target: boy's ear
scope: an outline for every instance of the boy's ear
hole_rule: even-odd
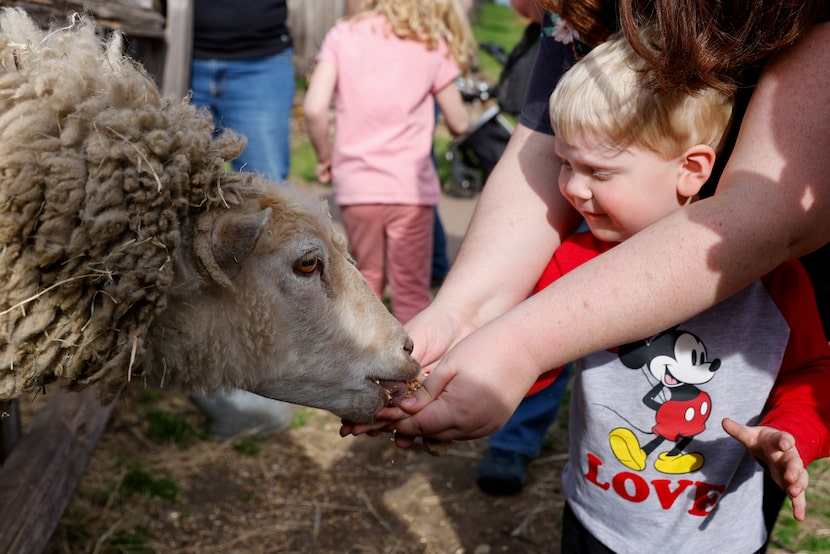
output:
[[[678,194],[683,197],[690,198],[696,195],[707,181],[712,172],[716,156],[716,154],[713,148],[704,144],[699,144],[691,147],[684,154],[682,159],[681,174],[678,181],[677,190]]]

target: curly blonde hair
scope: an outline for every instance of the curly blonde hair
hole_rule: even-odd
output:
[[[360,11],[354,17],[363,17],[375,14],[380,14],[386,17],[393,33],[400,38],[421,41],[430,49],[436,48],[440,39],[444,39],[448,43],[449,50],[461,68],[462,72],[470,72],[476,64],[476,44],[467,18],[458,0],[363,0]]]

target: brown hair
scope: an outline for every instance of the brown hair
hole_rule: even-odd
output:
[[[666,90],[680,89],[691,93],[708,86],[732,93],[736,88],[735,79],[741,68],[764,59],[799,39],[812,24],[827,16],[829,10],[827,0],[787,0],[761,1],[733,0],[714,3],[696,0],[620,0],[621,26],[632,46],[655,70],[656,84]],[[653,24],[654,34],[648,39],[639,31]]]
[[[609,35],[615,31],[617,26],[616,0],[585,0],[569,2],[565,0],[538,0],[540,5],[546,9],[557,13],[570,24],[579,34],[579,40],[590,47],[594,47],[608,39]]]
[[[592,47],[613,32],[618,4],[620,26],[635,50],[653,69],[654,84],[668,91],[694,92],[710,86],[730,94],[736,90],[736,79],[741,69],[748,65],[762,60],[799,39],[811,25],[830,16],[830,6],[827,0],[723,0],[716,2],[700,0],[552,0],[537,0],[542,7],[558,13],[580,33],[581,40]]]

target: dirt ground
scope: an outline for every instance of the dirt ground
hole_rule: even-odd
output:
[[[242,437],[223,443],[197,436],[204,423],[201,413],[183,396],[168,393],[148,401],[141,390],[130,390],[120,399],[75,496],[51,542],[49,553],[157,552],[162,553],[415,553],[468,554],[558,552],[559,516],[562,505],[559,476],[566,457],[566,430],[554,424],[544,452],[530,467],[530,483],[522,494],[504,499],[480,493],[474,482],[478,460],[485,445],[483,441],[456,443],[447,454],[435,458],[419,448],[400,450],[387,438],[339,437],[339,419],[326,412],[303,408],[296,413],[294,427],[260,441]],[[160,411],[186,431],[158,438],[151,428]]]
[[[321,554],[559,554],[560,518],[563,501],[559,479],[567,457],[566,407],[551,427],[541,455],[530,464],[528,486],[516,497],[494,497],[483,494],[474,483],[477,465],[486,444],[484,440],[456,443],[444,456],[434,457],[419,448],[400,450],[386,437],[339,437],[339,420],[328,412],[298,407],[291,428],[265,438],[239,437],[222,443],[206,438],[204,417],[185,396],[171,393],[156,394],[131,385],[120,398],[74,496],[45,552],[49,554],[240,554],[310,553]],[[786,521],[787,546],[775,538],[768,554],[826,552],[830,518],[826,501],[830,494],[830,464],[811,470],[812,497],[808,501],[808,520],[795,526]]]

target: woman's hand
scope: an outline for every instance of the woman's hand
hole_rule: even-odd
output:
[[[413,437],[420,436],[443,441],[476,439],[489,435],[501,428],[512,414],[540,373],[523,344],[510,327],[495,322],[483,327],[454,346],[431,372],[413,396],[400,402],[400,409],[412,415],[400,420],[392,426],[396,432],[395,443],[404,447],[411,445]]]
[[[408,328],[416,341],[421,337],[424,345],[419,350],[416,342],[416,352],[428,365],[428,373],[421,386],[412,396],[401,401],[397,408],[386,408],[377,413],[377,423],[365,425],[343,424],[341,435],[366,433],[373,437],[383,432],[395,432],[395,443],[401,447],[410,447],[417,436],[442,441],[477,439],[491,434],[504,425],[541,372],[535,365],[524,345],[510,325],[498,320],[468,335],[442,356],[437,364],[431,361],[452,343],[441,331],[442,327],[420,326],[430,321],[427,311],[412,320]],[[451,325],[443,328],[447,332],[455,327]]]
[[[471,324],[457,320],[453,315],[453,311],[443,311],[439,304],[433,304],[407,323],[405,327],[414,344],[413,357],[421,363],[422,371],[417,380],[423,385],[427,377],[450,348],[474,328]],[[409,411],[404,411],[397,407],[386,407],[377,412],[375,422],[368,424],[355,424],[344,421],[340,431],[341,436],[367,434],[374,437],[384,432],[393,432],[394,423],[420,410],[420,404],[410,407]],[[432,380],[429,385],[434,388],[438,386],[438,380]]]

